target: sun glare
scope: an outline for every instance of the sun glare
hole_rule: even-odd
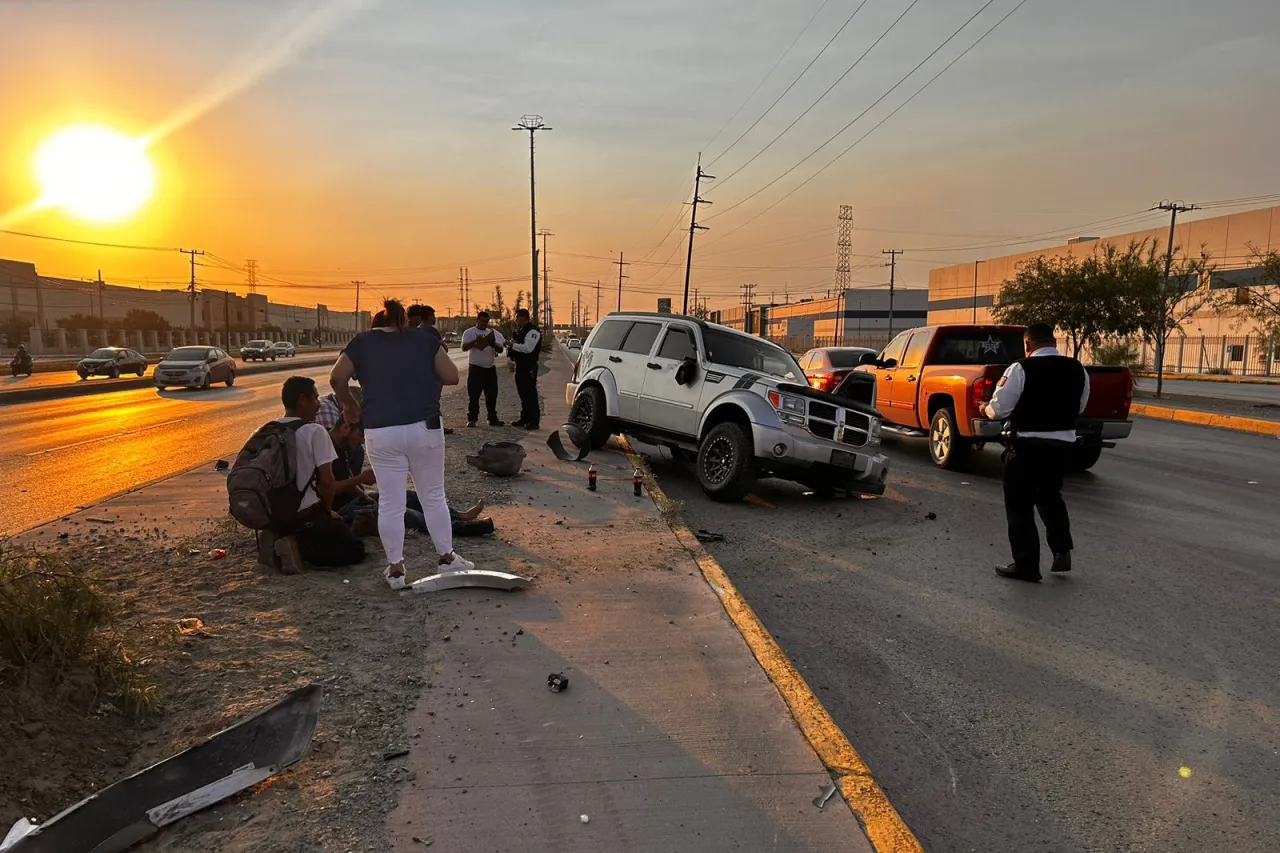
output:
[[[48,137],[37,149],[34,159],[34,173],[41,190],[40,206],[59,208],[79,218],[97,223],[108,223],[124,220],[136,213],[151,197],[156,181],[155,171],[147,155],[145,141],[131,139],[110,128],[85,125],[65,128]]]

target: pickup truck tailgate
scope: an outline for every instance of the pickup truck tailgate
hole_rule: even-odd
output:
[[[1132,379],[1129,369],[1125,367],[1101,366],[1087,366],[1090,383],[1090,396],[1082,417],[1087,418],[1124,420],[1128,418],[1132,396]]]

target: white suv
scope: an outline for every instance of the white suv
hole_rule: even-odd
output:
[[[879,452],[881,419],[874,406],[874,384],[869,384],[862,401],[812,390],[792,354],[764,339],[692,318],[668,314],[620,313],[609,315],[587,338],[566,391],[572,422],[584,430],[593,448],[602,447],[613,433],[624,433],[696,458],[697,475],[704,492],[714,500],[737,501],[746,496],[758,477],[778,477],[803,483],[820,493],[883,494],[890,462]]]

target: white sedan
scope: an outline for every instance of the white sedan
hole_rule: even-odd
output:
[[[291,342],[282,340],[274,343],[272,348],[277,356],[282,357],[292,357],[296,356],[297,352],[295,345]]]

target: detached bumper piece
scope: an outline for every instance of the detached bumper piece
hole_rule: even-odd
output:
[[[303,757],[315,733],[322,696],[321,686],[311,685],[294,691],[283,699],[192,748],[99,791],[49,820],[4,849],[4,853],[72,853],[79,850],[95,853],[119,853],[157,834],[161,828],[274,776]]]
[[[414,582],[410,585],[415,593],[427,593],[462,588],[486,588],[502,590],[513,590],[535,586],[533,579],[503,572],[487,570],[467,570],[433,575]]]

